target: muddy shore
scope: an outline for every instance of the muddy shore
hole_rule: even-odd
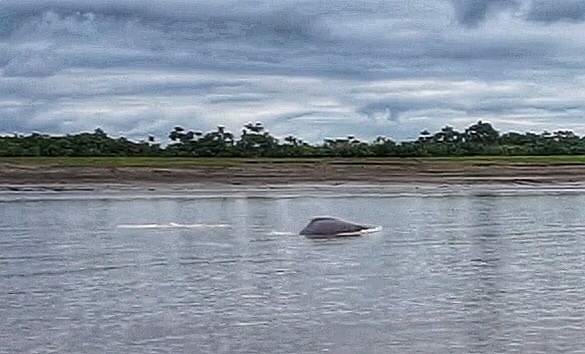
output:
[[[86,184],[151,185],[193,184],[202,185],[270,185],[311,183],[328,184],[359,183],[382,184],[540,184],[571,183],[585,183],[585,165],[577,164],[558,165],[515,163],[477,164],[427,163],[414,164],[410,163],[375,164],[345,163],[323,163],[319,164],[305,163],[282,163],[276,164],[268,163],[246,164],[231,166],[206,166],[183,168],[122,167],[88,167],[53,165],[24,165],[5,163],[0,165],[0,188],[4,189],[8,188],[17,189],[21,186],[34,185],[82,185]]]

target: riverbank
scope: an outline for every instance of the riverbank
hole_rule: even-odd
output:
[[[377,184],[479,184],[502,183],[522,184],[585,183],[585,163],[579,158],[534,158],[480,158],[412,159],[250,159],[243,160],[233,159],[113,159],[109,158],[29,159],[0,159],[0,185],[6,186],[90,184],[147,185],[185,184],[210,185],[214,184],[235,185],[267,185],[315,183],[322,184],[362,183]]]

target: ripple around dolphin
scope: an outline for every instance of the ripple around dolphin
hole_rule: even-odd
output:
[[[353,232],[346,232],[331,234],[325,234],[303,235],[310,239],[327,239],[331,238],[352,237],[357,237],[369,234],[378,232],[382,230],[382,226],[378,226]]]
[[[334,236],[358,236],[372,233],[379,232],[383,229],[382,228],[381,226],[376,226],[374,227],[373,227],[365,229],[355,232],[339,233]]]

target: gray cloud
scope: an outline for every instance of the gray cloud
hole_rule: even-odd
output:
[[[533,0],[529,11],[526,18],[533,21],[546,22],[569,21],[581,21],[585,20],[585,2],[577,0],[559,0],[555,1]]]
[[[520,1],[516,0],[451,0],[459,23],[468,26],[475,26],[486,19],[490,15],[503,10],[517,8],[520,6]]]
[[[282,71],[307,57],[295,57],[295,53],[308,47],[318,56],[323,52],[316,47],[327,41],[327,29],[320,21],[318,11],[282,5],[259,10],[235,11],[226,5],[220,6],[209,3],[196,4],[180,1],[170,2],[163,7],[159,1],[129,2],[59,1],[17,2],[8,0],[0,3],[0,12],[6,18],[0,32],[11,47],[12,57],[6,60],[4,76],[41,76],[56,73],[62,68],[75,67],[109,68],[122,66],[135,67],[148,67],[152,66],[210,70]],[[322,69],[313,59],[306,71],[317,71]],[[52,58],[50,63],[37,63],[35,58]]]
[[[581,21],[585,20],[585,2],[578,0],[558,0],[554,1],[544,0],[452,0],[452,4],[457,19],[460,24],[467,26],[474,27],[488,19],[491,15],[495,15],[503,11],[513,11],[529,21],[542,22],[548,23],[562,21]]]
[[[151,133],[162,139],[175,124],[206,131],[221,123],[237,133],[245,122],[261,120],[277,136],[294,134],[316,142],[325,137],[353,135],[366,139],[381,135],[399,139],[416,137],[422,129],[436,130],[447,123],[459,128],[478,119],[491,120],[505,127],[522,130],[530,127],[577,126],[583,109],[585,80],[580,80],[585,64],[585,47],[577,36],[584,30],[582,5],[577,1],[504,0],[412,1],[278,0],[274,1],[214,0],[102,0],[0,0],[0,133],[39,131],[63,133],[101,127],[112,133],[140,139]]]
[[[8,0],[0,4],[18,26],[5,33],[13,54],[5,66],[4,76],[40,76],[53,74],[64,68],[170,67],[188,70],[214,70],[239,72],[330,76],[359,78],[396,77],[410,75],[417,70],[426,76],[464,70],[479,74],[486,67],[475,60],[528,60],[548,54],[549,43],[511,40],[504,37],[482,39],[482,35],[454,37],[445,32],[444,25],[420,23],[418,32],[406,31],[411,23],[398,17],[405,15],[427,16],[444,8],[436,5],[411,9],[395,1],[381,7],[366,3],[360,8],[351,3],[329,1],[280,3],[270,6],[259,6],[257,11],[243,5],[237,10],[205,1],[194,6],[184,1],[169,2],[162,10],[160,2],[150,1],[139,2],[53,1],[20,2]],[[474,8],[506,8],[511,0],[457,2],[456,8],[463,14]],[[387,21],[369,32],[364,30],[364,20],[369,18]],[[464,65],[443,65],[442,59],[466,60]],[[395,27],[399,35],[385,30],[385,26]],[[362,35],[356,40],[355,33]]]
[[[79,32],[80,27],[94,24],[93,30],[121,30],[114,25],[126,26],[130,23],[153,28],[167,34],[177,36],[181,39],[191,39],[204,40],[238,38],[249,35],[269,35],[284,39],[303,39],[318,35],[321,30],[319,26],[319,6],[301,7],[274,2],[278,5],[251,6],[255,2],[237,1],[166,1],[144,0],[139,2],[133,1],[102,1],[84,0],[76,1],[62,0],[58,1],[42,0],[35,1],[17,0],[4,0],[0,5],[0,11],[3,22],[1,29],[4,36],[9,36],[17,32],[23,23],[32,23],[38,26],[49,26],[57,22],[65,22],[57,29],[63,35],[88,34]],[[105,21],[107,26],[100,26]]]

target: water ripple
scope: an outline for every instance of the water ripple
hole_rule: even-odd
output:
[[[192,353],[299,353],[389,352],[408,353],[580,352],[585,345],[582,329],[585,324],[585,282],[583,275],[585,248],[585,194],[568,191],[463,190],[406,191],[377,197],[373,191],[341,190],[342,194],[286,190],[287,197],[251,198],[240,196],[219,198],[152,196],[67,199],[57,196],[1,204],[0,227],[0,353],[70,352],[89,353]],[[377,234],[349,239],[310,240],[285,230],[299,230],[312,216],[333,213],[345,218],[383,227]]]

